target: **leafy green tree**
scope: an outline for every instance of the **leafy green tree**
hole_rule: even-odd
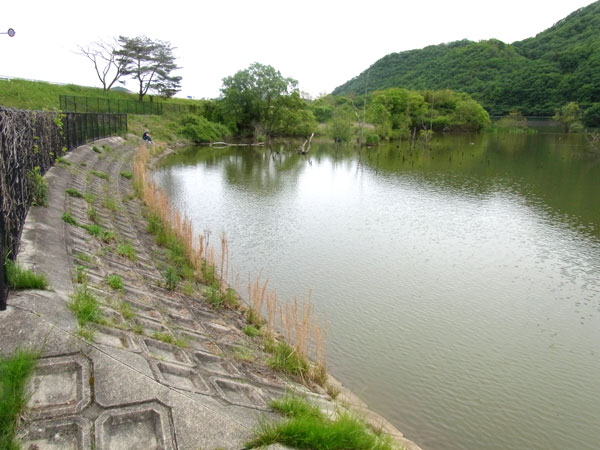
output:
[[[140,102],[150,90],[166,98],[171,97],[180,90],[181,76],[170,75],[173,71],[180,68],[176,65],[172,47],[169,42],[158,40],[154,41],[144,36],[132,38],[120,36],[118,40],[122,47],[114,52],[117,57],[117,61],[123,66],[122,73],[126,76],[131,76],[139,85],[138,95]]]
[[[328,121],[332,118],[334,106],[334,101],[331,96],[325,96],[315,99],[310,105],[312,111],[317,121],[321,123],[324,123]]]
[[[600,127],[600,103],[595,103],[584,111],[583,118],[585,125],[591,127]]]
[[[252,135],[256,137],[263,136],[271,136],[279,134],[287,134],[303,119],[299,111],[307,108],[306,102],[302,100],[297,89],[297,81],[291,78],[284,78],[281,73],[271,66],[254,63],[246,69],[239,71],[232,76],[224,78],[221,90],[224,113],[235,126],[239,133]]]
[[[470,99],[466,99],[460,100],[456,103],[456,108],[452,120],[454,122],[453,126],[465,131],[479,131],[489,126],[490,122],[489,114],[487,112],[481,105],[474,100]]]
[[[581,117],[581,111],[579,105],[575,102],[571,102],[556,110],[556,114],[552,118],[557,121],[562,125],[565,132],[569,132],[573,126],[576,126],[576,124],[580,123]]]
[[[415,127],[420,127],[423,122],[427,108],[424,98],[421,94],[401,88],[391,88],[373,93],[368,109],[367,114],[368,119],[376,126],[376,130],[380,137],[394,139],[407,137]]]
[[[355,132],[354,124],[355,118],[355,114],[353,109],[348,103],[337,108],[333,111],[331,120],[327,124],[327,132],[330,137],[332,137],[335,142],[347,142],[351,140]]]

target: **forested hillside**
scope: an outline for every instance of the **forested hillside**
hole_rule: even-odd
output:
[[[574,12],[548,29],[531,38],[510,45],[494,39],[486,41],[474,42],[466,40],[426,47],[422,49],[389,54],[378,61],[362,73],[334,90],[333,95],[360,94],[367,88],[369,92],[390,87],[402,87],[412,89],[450,89],[469,93],[493,115],[502,115],[516,109],[527,115],[553,115],[557,108],[569,102],[577,102],[585,109],[600,102],[600,1]]]

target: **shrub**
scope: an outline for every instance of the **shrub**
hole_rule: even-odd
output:
[[[182,127],[179,131],[180,134],[196,143],[209,142],[217,140],[230,134],[229,130],[224,125],[208,121],[205,117],[189,114],[184,116],[181,120]]]

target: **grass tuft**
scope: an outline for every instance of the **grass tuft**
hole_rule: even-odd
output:
[[[28,400],[26,390],[29,379],[34,371],[38,354],[27,350],[17,350],[11,357],[0,357],[0,449],[17,450],[21,448],[15,438],[20,415],[25,408]]]
[[[132,172],[128,171],[121,171],[120,174],[123,178],[125,178],[129,180],[131,180],[133,176]]]
[[[89,322],[96,323],[102,322],[102,316],[99,303],[95,296],[87,289],[85,285],[78,288],[72,295],[69,303],[69,307],[75,314],[80,326],[83,327]]]
[[[284,342],[277,342],[273,349],[273,355],[269,358],[267,362],[270,367],[276,370],[289,374],[298,376],[302,378],[308,373],[309,367],[307,360],[296,351],[297,350]]]
[[[189,343],[187,339],[183,338],[179,338],[167,332],[162,332],[156,331],[152,334],[152,338],[167,343],[180,347],[184,348],[188,347]]]
[[[126,242],[119,244],[117,247],[117,254],[123,257],[125,257],[132,261],[136,261],[137,257],[135,250],[131,244],[127,242]]]
[[[73,225],[77,226],[78,224],[76,220],[69,211],[62,214],[62,220],[67,223]]]
[[[92,174],[99,178],[106,180],[110,179],[109,178],[108,174],[106,172],[102,172],[94,170],[92,170],[91,173]]]
[[[83,198],[84,196],[81,192],[74,188],[68,188],[64,191],[70,196],[76,198]]]
[[[351,450],[390,450],[394,448],[388,436],[378,436],[370,432],[365,424],[347,412],[339,414],[335,420],[330,419],[323,414],[317,407],[312,405],[306,400],[296,396],[288,395],[283,398],[275,400],[270,403],[272,407],[286,416],[287,420],[280,422],[270,423],[265,420],[261,421],[255,433],[256,437],[246,444],[247,448],[261,447],[276,443],[297,448],[321,450],[334,450],[338,449]]]
[[[106,280],[107,283],[112,289],[117,290],[121,290],[124,288],[124,284],[122,279],[120,275],[114,274],[113,275],[109,275]]]
[[[24,269],[13,261],[7,259],[5,263],[7,284],[9,288],[14,290],[33,289],[44,290],[48,288],[48,279],[43,275],[37,274],[29,269]]]

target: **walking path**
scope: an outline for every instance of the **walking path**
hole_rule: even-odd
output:
[[[140,202],[134,197],[130,180],[120,175],[124,171],[130,172],[135,145],[120,138],[110,138],[94,143],[102,152],[92,151],[92,145],[79,147],[68,154],[67,161],[52,168],[45,177],[49,187],[49,207],[31,207],[24,229],[18,261],[21,265],[47,275],[52,290],[10,292],[7,311],[0,313],[0,352],[7,355],[18,348],[41,348],[42,355],[30,384],[32,393],[20,436],[25,450],[60,449],[242,449],[260,419],[276,420],[280,417],[269,409],[268,402],[290,390],[301,392],[330,412],[342,404],[350,406],[372,424],[391,434],[408,449],[419,450],[384,419],[368,410],[366,405],[337,383],[341,392],[335,403],[324,391],[313,392],[247,357],[249,351],[261,361],[261,349],[241,331],[245,324],[241,313],[228,310],[214,310],[201,298],[163,289],[164,276],[157,268],[163,255],[147,232]],[[79,337],[77,320],[67,304],[84,276],[88,288],[100,301],[106,325],[93,325],[93,342]],[[68,211],[79,224],[91,224],[89,208],[92,201],[96,222],[114,233],[118,242],[128,242],[136,259],[119,256],[115,242],[105,243],[78,226],[65,223],[61,217]],[[125,286],[115,291],[107,283],[108,275],[119,275]],[[66,195],[67,187],[89,194],[87,199]],[[180,347],[166,342],[165,336],[176,337],[186,343]]]

